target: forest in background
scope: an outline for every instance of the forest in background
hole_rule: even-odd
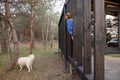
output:
[[[19,42],[24,43],[30,43],[30,49],[29,54],[32,54],[33,49],[35,46],[34,42],[37,41],[41,42],[45,48],[48,46],[52,48],[54,40],[58,40],[58,22],[60,13],[54,10],[57,2],[57,0],[0,0],[0,52],[1,54],[6,53],[12,53],[10,54],[11,60],[10,65],[7,70],[8,71],[12,70],[14,67],[18,57],[19,51]],[[11,48],[11,43],[14,45],[12,49]]]

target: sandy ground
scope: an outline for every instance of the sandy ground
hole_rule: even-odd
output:
[[[120,67],[119,69],[120,63],[120,58],[119,57],[115,57],[105,56],[105,80],[120,80]]]

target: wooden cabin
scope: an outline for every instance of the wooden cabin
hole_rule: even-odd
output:
[[[106,44],[105,39],[106,35],[105,30],[105,15],[108,14],[118,16],[119,18],[120,19],[120,0],[66,0],[63,9],[59,22],[59,47],[61,50],[64,56],[65,62],[65,67],[67,70],[67,63],[70,62],[80,77],[81,80],[105,80],[104,71],[104,55],[106,48]],[[74,31],[73,48],[73,52],[71,52],[70,47],[71,45],[69,37],[67,31],[66,26],[66,22],[64,18],[66,13],[66,12],[70,12],[72,15],[74,22]],[[95,25],[94,26],[94,43],[93,52],[91,49],[91,24]],[[119,21],[118,29],[118,34],[120,34],[120,20]],[[94,20],[91,20],[91,16],[92,12],[94,15]],[[119,40],[119,50],[120,48],[120,35],[118,36]],[[71,55],[72,53],[72,57]]]

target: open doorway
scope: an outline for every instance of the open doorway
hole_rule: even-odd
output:
[[[106,32],[106,46],[108,49],[112,49],[117,48],[119,47],[119,43],[118,36],[119,35],[118,32],[118,16],[116,15],[112,15],[106,14],[106,30],[105,28]]]

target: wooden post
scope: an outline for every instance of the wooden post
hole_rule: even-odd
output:
[[[77,0],[77,5],[76,3],[77,7],[77,14],[76,12],[77,18],[77,26],[75,26],[75,31],[76,29],[75,34],[75,38],[74,39],[76,43],[74,48],[76,48],[76,55],[77,59],[76,57],[78,64],[78,66],[82,66],[82,53],[83,39],[83,0]]]
[[[70,1],[68,0],[67,5],[67,9],[66,7],[68,13],[69,11],[70,13]]]
[[[73,35],[73,57],[75,61],[77,61],[76,48],[75,49],[76,43],[76,38],[75,40],[76,35],[76,31],[77,21],[77,14],[76,16],[77,8],[77,4],[76,6],[77,2],[76,0],[72,0],[74,1],[73,4],[74,4],[73,7],[73,12],[74,10],[73,14],[74,14],[73,18],[74,22],[73,20],[74,25],[73,32],[74,32]]]
[[[71,3],[71,12],[73,18],[74,15],[74,0],[72,0]]]
[[[84,73],[88,73],[87,74],[91,73],[91,33],[90,29],[91,15],[91,0],[84,0]]]
[[[63,31],[64,29],[64,45],[65,43],[64,48],[64,53],[65,65],[65,69],[67,73],[67,34],[66,21],[64,18],[67,10],[66,9],[66,5],[64,5],[64,10],[63,17],[64,23],[63,21],[64,26]]]
[[[68,32],[67,30],[67,55],[69,59],[70,60],[73,56],[73,45],[71,41],[71,37]],[[72,10],[71,5],[71,0],[68,0],[67,7],[67,9],[66,14],[67,12],[71,13]],[[66,27],[67,27],[67,26],[66,25]]]
[[[72,15],[72,9],[73,11],[72,6],[72,0],[69,0],[69,7],[71,15]]]
[[[104,39],[105,33],[104,35],[105,20],[105,15],[104,17],[105,12],[104,9],[105,11],[104,6],[104,0],[94,0],[94,8],[95,22],[95,47],[94,51],[95,49],[94,53],[95,51],[94,56],[94,80],[104,80],[104,47],[105,47],[104,43]]]

